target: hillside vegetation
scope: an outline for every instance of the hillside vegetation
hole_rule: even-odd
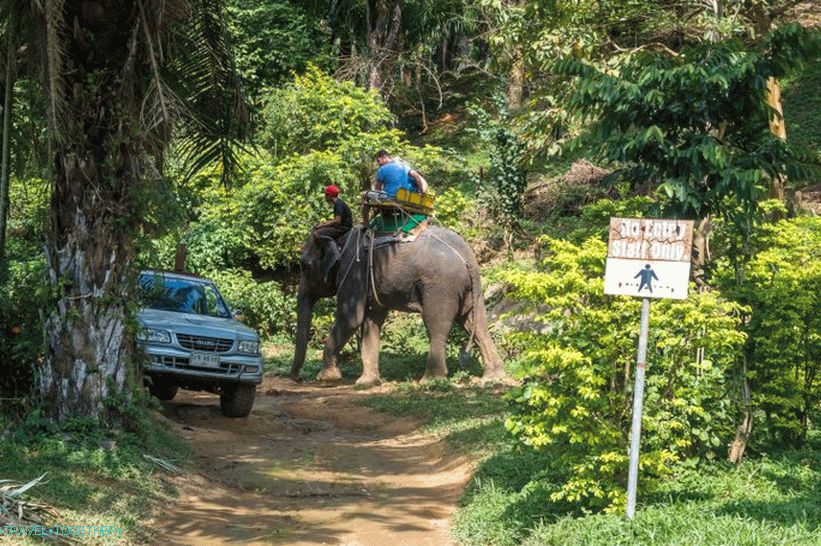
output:
[[[46,473],[48,478],[24,493],[32,517],[74,522],[103,521],[127,529],[135,545],[149,536],[142,518],[174,501],[168,477],[185,465],[186,445],[163,427],[139,379],[133,280],[140,268],[170,269],[181,244],[187,248],[187,270],[215,280],[226,298],[265,339],[267,374],[287,374],[294,342],[300,249],[314,226],[331,216],[321,189],[335,183],[353,209],[373,181],[376,152],[385,148],[424,174],[437,198],[432,223],[454,229],[470,243],[479,260],[495,340],[517,387],[485,390],[470,383],[481,367],[475,356],[458,354],[468,335],[454,330],[448,346],[449,379],[418,386],[427,348],[427,332],[417,316],[392,314],[382,334],[382,376],[397,383],[390,393],[363,397],[364,404],[386,413],[425,417],[427,434],[444,436],[455,453],[475,457],[477,466],[452,526],[455,540],[468,544],[821,544],[821,300],[821,32],[816,4],[786,0],[695,2],[494,0],[309,2],[283,0],[144,3],[147,13],[0,3],[5,54],[7,167],[0,201],[9,205],[0,240],[0,478],[24,484]],[[627,457],[640,300],[602,294],[608,223],[611,216],[693,219],[701,237],[687,300],[652,304],[638,517],[624,520]],[[333,299],[317,305],[304,378],[317,374],[323,341],[333,321]],[[134,41],[111,45],[130,63],[97,59],[113,40],[96,17],[117,21]],[[344,377],[355,378],[361,366],[355,342],[342,351]],[[0,523],[14,520],[1,488]]]

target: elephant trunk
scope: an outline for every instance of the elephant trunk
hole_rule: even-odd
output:
[[[313,305],[313,301],[308,292],[300,287],[297,298],[297,327],[295,339],[295,346],[294,357],[290,374],[291,379],[297,380],[305,360],[307,348],[309,332],[311,326]]]

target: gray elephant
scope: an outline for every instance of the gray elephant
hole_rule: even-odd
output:
[[[379,364],[380,330],[390,310],[421,313],[430,339],[426,370],[422,380],[447,377],[446,341],[454,321],[466,330],[479,349],[484,366],[483,378],[493,380],[506,378],[501,359],[489,334],[478,266],[472,250],[460,236],[445,228],[429,227],[413,240],[404,242],[392,237],[374,238],[360,227],[354,227],[347,236],[341,252],[333,241],[317,242],[312,236],[302,249],[300,286],[298,292],[298,320],[295,351],[290,377],[297,380],[305,358],[313,307],[320,298],[338,295],[335,319],[330,335],[326,338],[320,380],[336,380],[342,378],[337,363],[339,353],[358,327],[362,327],[361,354],[364,371],[356,384],[372,385],[380,383]]]

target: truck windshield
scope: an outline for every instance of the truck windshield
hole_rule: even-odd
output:
[[[158,274],[142,273],[139,278],[138,289],[140,304],[144,307],[154,309],[226,318],[230,317],[230,313],[222,298],[211,283],[188,279],[169,277]]]

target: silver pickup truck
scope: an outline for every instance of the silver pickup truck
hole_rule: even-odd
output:
[[[144,380],[152,394],[161,400],[172,400],[179,389],[202,390],[219,394],[222,413],[229,417],[246,417],[250,412],[254,402],[256,385],[262,382],[262,361],[259,348],[259,336],[255,331],[237,320],[212,281],[188,274],[154,271],[141,271],[137,287],[140,300],[138,344],[145,356],[143,367]]]

